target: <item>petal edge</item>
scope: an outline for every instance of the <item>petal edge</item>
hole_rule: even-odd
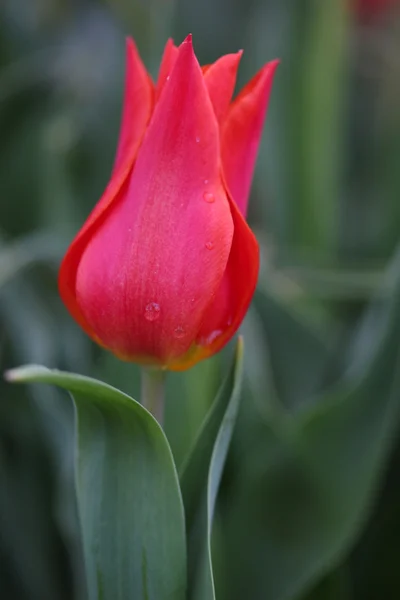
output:
[[[60,295],[72,315],[81,326],[97,343],[102,344],[87,322],[77,302],[75,288],[77,271],[82,254],[95,228],[102,220],[110,208],[123,194],[145,131],[152,114],[154,98],[154,87],[148,74],[141,60],[133,40],[128,37],[126,52],[126,79],[120,137],[112,176],[102,196],[91,212],[84,224],[71,243],[64,257],[60,267],[58,281]],[[130,103],[133,98],[137,110],[133,121],[130,109]]]
[[[233,198],[244,216],[246,215],[249,194],[255,166],[261,136],[274,76],[279,61],[275,60],[265,65],[242,90],[231,105],[227,116],[222,125],[221,132],[221,150],[224,173],[226,181]]]

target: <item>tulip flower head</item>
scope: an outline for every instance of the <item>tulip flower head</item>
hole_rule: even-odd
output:
[[[183,370],[219,351],[235,334],[247,311],[256,286],[259,267],[258,244],[245,219],[247,203],[262,129],[277,61],[266,64],[232,102],[232,98],[241,52],[224,56],[211,65],[201,68],[193,51],[191,35],[178,47],[168,40],[162,60],[157,83],[153,83],[141,61],[133,40],[128,39],[126,81],[121,128],[113,171],[104,194],[71,244],[62,262],[59,277],[60,294],[71,314],[90,337],[122,359],[173,370]]]

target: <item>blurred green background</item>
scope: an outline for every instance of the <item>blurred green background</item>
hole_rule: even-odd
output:
[[[118,132],[123,84],[125,35],[132,34],[151,73],[155,77],[165,40],[172,35],[177,43],[192,31],[197,55],[203,65],[226,53],[244,49],[238,84],[244,84],[267,60],[280,59],[251,197],[250,221],[261,243],[262,267],[258,291],[245,323],[246,377],[240,413],[220,495],[214,532],[217,596],[219,600],[387,600],[400,598],[400,259],[397,248],[400,237],[400,6],[394,1],[302,0],[1,0],[0,11],[0,370],[30,361],[95,376],[138,397],[139,371],[94,347],[70,318],[57,295],[56,274],[63,251],[103,191],[110,173]],[[73,484],[72,411],[68,397],[48,387],[14,388],[0,381],[0,597],[5,600],[85,600],[85,590]],[[180,466],[210,405],[224,369],[229,350],[186,373],[169,376],[166,431]]]

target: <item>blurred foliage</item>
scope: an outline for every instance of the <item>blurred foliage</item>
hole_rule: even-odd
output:
[[[367,19],[351,0],[202,0],[2,0],[0,7],[0,163],[0,358],[2,370],[20,363],[35,362],[97,377],[139,397],[138,368],[121,362],[92,345],[67,314],[57,294],[56,273],[63,250],[100,195],[108,179],[117,137],[122,93],[125,35],[133,34],[153,77],[166,39],[172,35],[177,43],[191,30],[200,61],[207,64],[223,53],[245,48],[238,83],[246,82],[264,62],[278,56],[282,61],[277,74],[251,198],[250,220],[260,240],[263,261],[258,293],[244,325],[246,385],[217,509],[214,551],[218,600],[250,597],[254,600],[399,599],[400,469],[400,262],[396,252],[400,237],[400,8],[397,2],[385,3]],[[0,381],[0,598],[20,600],[85,599],[72,473],[72,416],[66,396],[48,388],[13,388]],[[166,429],[178,465],[182,465],[221,380],[229,351],[169,380]]]

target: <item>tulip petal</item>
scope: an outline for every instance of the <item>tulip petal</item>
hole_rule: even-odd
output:
[[[76,285],[76,295],[88,322],[105,346],[121,357],[146,363],[156,362],[164,366],[191,349],[205,312],[221,283],[230,252],[233,234],[233,222],[228,198],[222,182],[218,126],[201,71],[189,37],[180,47],[175,65],[158,103],[138,156],[127,193],[113,208],[91,237],[79,264]]]
[[[86,320],[77,302],[75,293],[76,273],[82,253],[98,221],[103,219],[114,202],[118,202],[125,192],[128,177],[131,172],[141,142],[152,113],[154,92],[153,85],[139,56],[133,40],[127,39],[127,46],[126,85],[120,139],[112,177],[102,197],[94,208],[83,226],[71,244],[62,262],[59,275],[59,289],[61,297],[75,319],[87,333],[99,343],[101,343]]]
[[[220,124],[228,112],[229,105],[234,91],[239,63],[242,55],[242,50],[235,54],[229,54],[222,57],[207,68],[203,70],[204,77],[217,120]]]
[[[243,215],[246,215],[248,199],[257,156],[258,149],[272,85],[274,73],[279,61],[272,61],[263,67],[259,72],[245,87],[231,105],[227,116],[223,123],[221,130],[221,148],[224,173],[231,194]]]
[[[166,81],[172,70],[176,60],[178,53],[178,47],[176,47],[171,37],[167,42],[164,51],[160,67],[159,72],[156,88],[156,103],[159,98],[164,87]]]
[[[233,199],[229,198],[234,225],[234,233],[230,254],[225,272],[219,288],[203,317],[203,321],[196,337],[196,343],[190,352],[169,364],[169,369],[175,371],[182,371],[192,367],[199,361],[210,357],[222,349],[232,338],[238,329],[247,311],[256,287],[259,269],[259,249],[257,240],[241,214]]]
[[[118,144],[114,166],[114,174],[124,162],[132,147],[138,146],[138,142],[141,141],[144,131],[144,124],[146,125],[150,117],[151,109],[153,103],[154,85],[143,64],[133,39],[128,37],[126,51],[126,65],[125,88],[121,124]]]
[[[234,226],[234,234],[228,262],[220,287],[205,313],[201,327],[198,333],[196,342],[202,350],[203,358],[213,355],[224,347],[231,339],[239,327],[247,311],[256,287],[259,269],[259,248],[257,240],[238,209],[235,203],[231,198],[230,202]]]

